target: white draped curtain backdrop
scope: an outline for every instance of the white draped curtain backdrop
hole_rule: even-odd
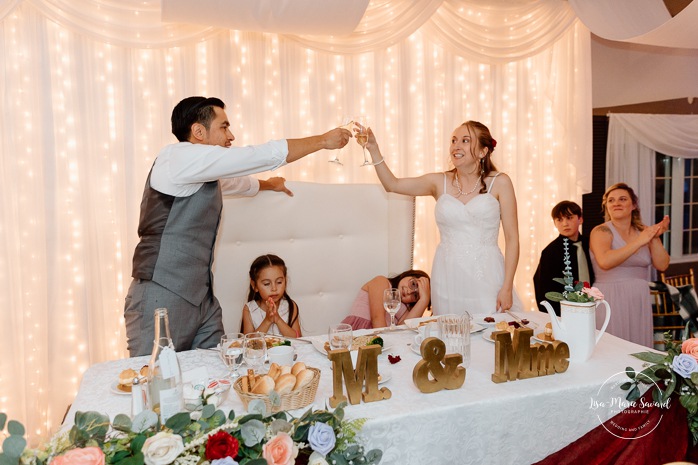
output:
[[[670,156],[682,158],[698,158],[698,115],[611,114],[609,120],[609,131],[607,144],[606,187],[621,181],[625,182],[634,189],[638,197],[641,215],[645,224],[654,224],[655,192],[655,184],[646,180],[654,180],[656,172],[656,152]]]
[[[1,42],[0,69],[0,296],[0,410],[24,422],[34,441],[54,431],[79,387],[81,373],[92,364],[126,356],[122,305],[130,277],[140,200],[145,178],[159,148],[175,140],[168,128],[171,109],[180,99],[192,95],[218,96],[226,102],[237,144],[253,144],[275,138],[308,136],[339,125],[343,115],[369,115],[387,161],[399,177],[449,169],[448,148],[451,130],[470,118],[488,125],[499,143],[493,159],[498,168],[511,176],[518,196],[521,255],[515,284],[527,307],[534,308],[531,278],[541,249],[557,235],[548,212],[562,199],[579,200],[591,187],[591,106],[590,35],[567,3],[557,0],[420,0],[372,0],[356,31],[347,37],[320,37],[248,32],[161,22],[159,0],[0,0]],[[290,180],[330,183],[378,182],[373,168],[360,168],[360,149],[353,143],[340,154],[344,166],[327,163],[333,154],[320,152],[274,173]],[[418,204],[415,266],[429,272],[438,234],[433,217],[433,199],[421,199]]]

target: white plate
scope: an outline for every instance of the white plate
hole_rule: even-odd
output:
[[[129,392],[123,391],[118,388],[118,382],[114,382],[110,387],[110,392],[117,395],[130,396],[132,392]]]
[[[324,355],[328,355],[324,347],[325,340],[320,341],[316,339],[312,339],[314,340],[311,340],[313,347],[319,352]],[[384,341],[384,345],[381,354],[383,354],[393,346],[385,343],[385,338]]]
[[[482,326],[489,327],[494,325],[500,321],[509,321],[504,314],[500,314],[494,313],[496,314],[477,314],[473,315],[473,322],[477,324]],[[490,317],[494,318],[495,322],[488,322],[483,319],[486,317]]]
[[[407,343],[407,344],[412,352],[420,356],[421,356],[420,348],[421,347],[413,342],[409,342],[411,343]]]
[[[532,337],[532,339],[533,339],[540,342],[547,343],[551,343],[555,341],[551,341],[538,337],[538,335],[537,334]],[[540,334],[545,334],[543,333],[537,333]]]
[[[404,320],[404,323],[409,329],[417,331],[421,322],[430,321],[437,322],[437,317],[435,316],[430,316],[432,317],[427,317],[413,318]]]
[[[419,331],[419,324],[424,321],[430,321],[436,322],[438,317],[426,317],[409,319],[404,321],[405,325],[410,329],[417,332]],[[474,320],[471,326],[471,333],[479,332],[486,328],[479,322]]]

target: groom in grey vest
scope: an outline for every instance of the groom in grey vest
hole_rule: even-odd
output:
[[[222,101],[216,98],[190,97],[178,103],[171,114],[172,132],[180,142],[163,147],[158,155],[147,178],[141,204],[138,232],[140,240],[134,252],[132,280],[125,301],[125,317],[128,347],[131,356],[151,354],[154,336],[154,310],[163,307],[168,309],[170,333],[177,351],[216,346],[223,334],[222,309],[212,290],[212,271],[213,253],[222,207],[222,195],[254,195],[261,189],[281,191],[291,194],[285,187],[283,178],[271,178],[266,181],[258,181],[248,175],[277,168],[322,149],[337,149],[343,147],[352,136],[348,129],[336,128],[324,134],[300,139],[274,140],[256,146],[230,147],[234,138]]]

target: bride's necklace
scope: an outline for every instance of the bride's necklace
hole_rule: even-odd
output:
[[[471,190],[467,192],[463,192],[459,179],[458,174],[457,172],[454,172],[454,178],[453,185],[457,190],[458,194],[457,197],[464,195],[466,196],[472,194],[476,190],[480,183],[481,179],[481,175],[479,176]]]

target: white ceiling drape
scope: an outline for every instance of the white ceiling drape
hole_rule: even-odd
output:
[[[411,176],[448,169],[448,141],[453,128],[471,118],[487,124],[498,142],[493,162],[512,177],[518,198],[521,253],[515,284],[524,302],[533,309],[532,275],[541,249],[557,234],[548,214],[553,205],[563,199],[579,200],[591,187],[591,108],[590,35],[565,2],[550,0],[434,1],[372,0],[357,30],[346,38],[279,35],[164,23],[159,21],[159,1],[147,0],[0,0],[0,128],[0,323],[0,410],[27,424],[30,437],[38,438],[55,429],[79,385],[81,373],[93,363],[126,356],[122,305],[130,275],[140,200],[144,181],[159,147],[175,141],[168,128],[171,108],[188,95],[219,96],[226,102],[237,144],[244,145],[284,137],[299,137],[323,132],[341,123],[343,115],[368,114],[387,160],[398,176]],[[373,169],[360,167],[360,149],[354,144],[339,154],[344,166],[327,163],[332,154],[321,152],[273,173],[291,180],[333,183],[378,182]],[[417,208],[416,267],[429,271],[438,238],[431,199],[420,199]]]
[[[654,183],[648,183],[646,179],[654,179],[656,171],[655,156],[657,152],[674,157],[689,158],[698,158],[698,116],[693,115],[618,114],[613,112],[609,118],[609,131],[607,145],[606,185],[609,186],[618,182],[625,182],[635,190],[643,220],[647,224],[654,224],[655,188]]]

